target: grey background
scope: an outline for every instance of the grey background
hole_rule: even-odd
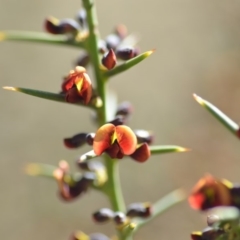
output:
[[[188,153],[172,154],[153,157],[145,164],[138,164],[126,158],[121,164],[121,178],[126,203],[141,201],[155,201],[173,189],[183,186],[188,192],[198,179],[207,173],[236,182],[240,180],[240,154],[239,141],[233,136],[193,100],[192,93],[196,93],[212,102],[238,123],[240,119],[239,103],[240,99],[240,2],[235,0],[167,0],[155,1],[97,0],[101,34],[104,38],[118,22],[126,24],[131,32],[141,33],[140,48],[144,51],[154,48],[158,49],[150,58],[133,69],[111,80],[110,87],[118,92],[119,100],[130,100],[135,107],[130,127],[150,129],[155,132],[157,144],[176,144],[193,149]],[[114,230],[111,224],[101,226],[93,223],[90,216],[91,212],[101,207],[109,206],[107,200],[93,190],[76,202],[67,204],[58,200],[56,194],[56,183],[50,180],[25,176],[23,169],[27,162],[39,162],[57,164],[59,160],[66,159],[74,166],[74,158],[88,149],[73,151],[64,148],[62,142],[63,138],[82,131],[95,131],[89,119],[90,113],[85,109],[39,99],[21,94],[1,90],[0,101],[1,116],[0,133],[0,239],[40,240],[67,239],[72,231],[78,229],[88,233],[100,231],[112,236]],[[79,53],[76,49],[42,45],[11,42],[2,42],[0,46],[0,82],[2,86],[6,85],[19,86],[52,91],[59,91],[62,77],[72,68],[72,63]],[[0,0],[0,29],[10,29],[42,31],[43,18],[50,15],[62,18],[74,16],[80,5],[80,1],[58,1]],[[134,238],[141,240],[176,239],[189,239],[190,231],[199,230],[205,226],[205,219],[200,213],[193,211],[185,202],[173,208],[144,228]]]

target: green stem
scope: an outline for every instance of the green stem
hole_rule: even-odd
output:
[[[112,205],[112,207],[114,211],[118,211],[125,212],[125,205],[122,192],[121,191],[121,187],[120,183],[119,178],[118,160],[112,159],[107,155],[106,154],[104,158],[105,160],[106,166],[108,174],[108,181],[105,187],[106,187],[106,191],[108,195]]]
[[[99,127],[107,122],[106,95],[106,83],[107,77],[103,75],[103,74],[99,67],[100,65],[100,58],[98,48],[98,41],[99,35],[97,27],[98,23],[97,22],[97,18],[95,5],[93,0],[83,0],[83,5],[86,10],[87,14],[87,18],[89,29],[89,36],[86,43],[93,67],[96,80],[96,85],[97,91],[102,100],[102,107],[98,109],[98,115]],[[108,180],[105,186],[105,190],[111,203],[112,207],[114,211],[125,211],[125,206],[121,189],[119,178],[118,165],[118,161],[110,158],[108,155],[104,155],[105,163],[108,175]],[[124,240],[126,239],[120,236],[120,240]]]
[[[87,40],[87,47],[94,70],[95,77],[96,81],[96,85],[97,91],[102,100],[103,104],[101,108],[98,112],[99,121],[99,125],[103,125],[106,121],[106,88],[105,83],[106,77],[104,77],[99,67],[100,65],[100,59],[98,47],[98,41],[99,37],[97,16],[96,12],[96,8],[93,0],[83,0],[83,4],[86,10],[87,14],[87,18],[89,30],[89,36]]]

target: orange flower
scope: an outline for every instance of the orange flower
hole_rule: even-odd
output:
[[[231,194],[232,184],[226,180],[220,180],[216,179],[210,175],[206,175],[206,176],[200,179],[193,189],[191,194],[188,200],[191,207],[198,210],[204,210],[218,206],[228,206],[232,205],[232,198]]]
[[[116,158],[121,159],[125,155],[131,155],[136,150],[137,144],[137,140],[136,136],[132,130],[128,127],[124,125],[120,125],[116,126],[110,123],[108,123],[99,128],[94,138],[93,145],[93,149],[96,155],[100,155],[104,152],[108,153],[111,158]]]
[[[75,103],[81,101],[82,101],[86,104],[88,104],[91,99],[92,95],[92,84],[90,79],[84,67],[77,66],[74,70],[70,71],[69,75],[66,77],[62,85],[62,90],[64,94],[65,92],[65,98],[67,102]]]

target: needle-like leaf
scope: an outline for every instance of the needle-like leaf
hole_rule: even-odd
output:
[[[104,72],[105,77],[108,78],[123,72],[136,65],[151,55],[154,51],[155,50],[150,50],[135,57],[117,66],[111,70],[107,71]]]
[[[71,104],[73,103],[70,103],[66,102],[65,97],[63,94],[58,93],[54,93],[43,91],[31,89],[16,87],[12,87],[6,86],[2,89],[9,90],[24,93],[29,95],[45,99],[54,101],[66,103]],[[91,100],[90,104],[88,105],[86,105],[82,103],[75,103],[73,104],[86,107],[97,108],[102,106],[100,105],[96,97],[96,99]],[[100,99],[99,100],[100,102]]]
[[[81,48],[83,48],[83,42],[74,40],[65,35],[54,35],[46,33],[40,32],[21,31],[17,31],[11,30],[13,31],[0,31],[0,42],[3,41],[17,41],[37,43],[41,43],[57,45],[63,45],[76,47]]]
[[[180,146],[170,145],[160,145],[158,146],[149,146],[151,154],[151,155],[156,154],[170,153],[173,152],[185,152],[190,151],[190,149],[181,147]]]
[[[195,94],[193,94],[194,99],[202,106],[207,110],[219,121],[229,130],[236,136],[238,136],[239,126],[231,119],[216,107],[214,105],[200,97]]]

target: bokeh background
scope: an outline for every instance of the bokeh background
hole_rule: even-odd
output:
[[[101,33],[103,38],[110,33],[116,24],[123,23],[127,25],[130,32],[140,33],[141,39],[140,46],[143,52],[154,48],[158,50],[148,59],[133,69],[112,79],[110,87],[118,93],[119,101],[130,100],[134,106],[134,114],[131,121],[131,127],[138,129],[144,128],[155,132],[157,144],[175,144],[190,148],[192,152],[169,154],[153,157],[145,164],[138,164],[128,159],[121,162],[121,177],[124,194],[127,204],[140,201],[155,201],[176,188],[183,187],[188,191],[204,173],[210,173],[220,178],[226,178],[235,182],[240,181],[240,155],[239,140],[233,136],[193,100],[192,93],[196,93],[212,102],[238,123],[240,119],[240,2],[235,0],[230,1],[224,0],[151,0],[147,1],[131,0],[106,0],[97,2]],[[107,199],[92,190],[79,200],[72,203],[62,203],[56,196],[56,183],[50,180],[25,176],[23,169],[28,162],[38,162],[56,164],[62,159],[68,160],[74,169],[74,162],[77,156],[87,149],[71,151],[63,146],[62,139],[82,131],[95,131],[90,119],[90,112],[86,109],[48,101],[17,93],[1,90],[0,99],[1,118],[0,133],[0,239],[41,240],[67,240],[71,232],[78,229],[88,233],[99,231],[112,236],[114,230],[111,224],[100,226],[93,223],[91,219],[91,213],[101,207],[109,206]],[[0,85],[20,86],[57,92],[60,88],[61,79],[73,66],[73,62],[81,52],[71,48],[27,43],[3,42],[0,46]],[[80,6],[80,1],[60,1],[0,0],[0,29],[8,29],[42,31],[43,19],[50,14],[60,18],[74,17]],[[206,225],[204,216],[192,210],[185,201],[171,209],[142,229],[134,238],[139,240],[178,239],[189,239],[189,233],[194,230],[200,230]]]

